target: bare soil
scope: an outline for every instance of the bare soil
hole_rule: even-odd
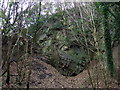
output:
[[[70,77],[64,76],[59,73],[54,67],[49,64],[46,63],[46,61],[41,60],[41,58],[36,57],[36,59],[34,55],[34,57],[30,57],[26,65],[26,69],[23,70],[26,70],[25,78],[21,84],[21,85],[16,84],[16,78],[18,77],[17,70],[17,64],[12,62],[10,71],[11,73],[11,82],[10,87],[26,87],[28,74],[30,68],[30,64],[28,63],[32,63],[32,72],[30,80],[30,88],[90,88],[92,87],[90,79],[88,73],[88,69],[85,70],[76,76]],[[108,88],[106,87],[113,88],[118,88],[118,84],[116,80],[109,77],[104,77],[103,69],[101,68],[101,64],[93,60],[89,65],[88,67],[91,75],[93,86],[99,88]],[[7,87],[8,86],[4,84],[5,82],[6,76],[3,76],[3,87]],[[107,80],[107,81],[105,84],[105,80]]]

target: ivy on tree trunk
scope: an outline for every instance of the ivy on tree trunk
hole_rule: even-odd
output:
[[[109,22],[108,18],[109,16],[108,9],[107,5],[104,5],[103,8],[103,13],[104,19],[103,17],[104,31],[105,44],[107,59],[107,66],[111,76],[113,76],[114,72],[114,66],[112,53],[111,42],[111,37],[109,27]]]

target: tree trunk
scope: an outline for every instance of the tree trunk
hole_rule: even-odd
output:
[[[104,4],[103,10],[104,20],[103,18],[104,30],[104,34],[105,44],[107,59],[107,66],[110,74],[113,78],[114,70],[114,66],[112,53],[111,42],[111,37],[109,29],[108,16],[109,18],[108,11],[108,7],[105,5]]]

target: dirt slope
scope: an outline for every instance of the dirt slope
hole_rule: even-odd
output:
[[[53,67],[49,64],[46,63],[40,59],[37,58],[37,59],[34,58],[32,62],[33,64],[33,69],[30,86],[31,88],[35,87],[33,88],[77,88],[92,87],[91,84],[90,80],[89,79],[88,70],[85,70],[81,73],[76,76],[71,77],[67,77],[62,75]],[[94,82],[94,86],[95,86],[97,81],[96,77],[100,78],[97,80],[99,81],[98,86],[99,87],[105,88],[106,87],[104,83],[104,79],[102,74],[102,70],[100,68],[100,64],[99,64],[94,60],[90,63],[89,68],[89,69],[91,73],[92,79],[94,79],[93,84]],[[110,84],[109,87],[114,88],[118,87],[116,85],[116,81],[112,79],[109,79],[108,82]],[[97,70],[95,69],[97,65],[97,68],[98,66]]]
[[[82,87],[82,84],[88,76],[86,71],[84,71],[80,74],[74,77],[66,77],[60,74],[55,68],[48,64],[38,59],[34,59],[33,63],[34,63],[35,66],[32,68],[34,69],[32,75],[33,76],[31,79],[32,82],[30,86],[33,87],[48,88],[70,88],[75,87],[73,88],[78,88]],[[34,79],[36,78],[37,80]]]
[[[30,88],[86,88],[84,87],[90,88],[91,86],[90,80],[89,79],[88,70],[85,70],[81,73],[76,76],[72,77],[67,77],[62,75],[53,67],[49,64],[48,64],[44,61],[43,61],[39,58],[32,57],[29,59],[32,63],[32,71],[30,83]],[[104,83],[104,78],[102,74],[102,70],[100,68],[99,64],[97,64],[97,62],[93,60],[90,64],[89,67],[92,77],[93,81],[91,82],[93,82],[95,87],[96,83],[96,80],[100,81],[99,82],[97,86],[101,88],[101,87],[104,88],[106,87]],[[16,78],[15,76],[11,76],[11,87],[26,87],[26,83],[24,83],[20,86],[16,86],[15,84],[16,84],[15,80]],[[110,80],[108,80],[111,88],[116,88],[117,86],[117,82],[115,80],[107,78]],[[17,74],[16,71],[17,71],[16,69],[16,65],[17,64],[13,63],[11,65],[11,74]],[[3,77],[3,82],[5,82],[5,78],[7,77]],[[96,64],[98,68],[97,69],[96,71]],[[98,79],[96,78],[97,76],[98,78]],[[4,87],[6,87],[5,85]],[[29,65],[28,66],[29,68]],[[15,83],[12,83],[13,82]]]

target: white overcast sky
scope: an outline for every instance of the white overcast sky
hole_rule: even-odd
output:
[[[7,3],[8,2],[12,2],[10,1],[19,2],[19,1],[22,2],[20,1],[27,2],[40,2],[38,1],[47,2],[97,2],[95,1],[100,2],[119,2],[120,0],[0,0],[0,5],[1,3],[1,2],[5,2],[6,5]],[[25,4],[24,7],[27,7]],[[1,9],[1,4],[0,7]]]
[[[12,2],[19,2],[19,1],[24,3],[20,5],[22,6],[18,6],[20,7],[24,7],[23,8],[24,11],[27,7],[28,5],[28,2],[37,2],[42,1],[42,5],[43,4],[46,2],[97,2],[95,1],[100,2],[116,2],[120,1],[120,0],[0,0],[0,10],[2,6],[1,7],[3,1],[4,3],[4,7],[6,7],[8,2],[14,1]],[[1,24],[1,17],[0,19],[0,26]]]

